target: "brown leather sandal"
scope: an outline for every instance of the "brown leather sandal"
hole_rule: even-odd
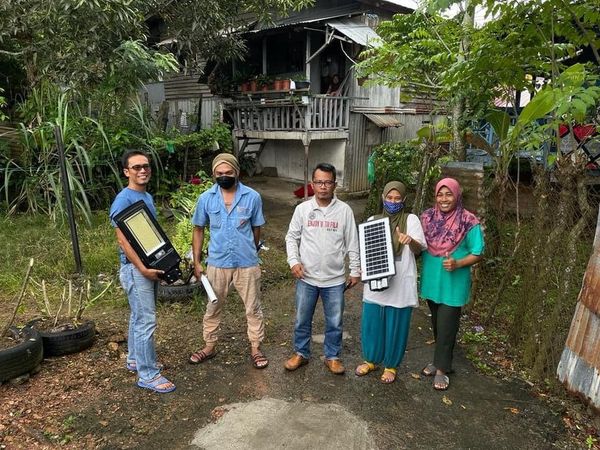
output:
[[[262,352],[259,351],[253,355],[251,355],[251,358],[253,366],[257,369],[263,369],[267,367],[269,363],[268,359],[265,356]]]
[[[196,352],[192,353],[188,361],[189,361],[190,364],[199,364],[215,357],[217,353],[214,349],[211,353],[207,353],[202,350]]]

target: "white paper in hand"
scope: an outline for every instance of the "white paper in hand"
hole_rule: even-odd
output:
[[[203,286],[207,294],[208,298],[211,303],[216,303],[217,301],[217,297],[206,275],[202,274],[200,279]]]

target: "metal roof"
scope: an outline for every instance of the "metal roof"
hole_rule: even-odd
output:
[[[328,21],[327,24],[349,38],[353,41],[363,46],[368,46],[377,47],[381,45],[381,39],[375,31],[364,23],[355,22],[347,19],[340,19],[342,20]]]
[[[333,8],[309,8],[290,14],[289,16],[275,19],[273,23],[257,23],[254,29],[249,33],[253,33],[295,25],[305,24],[343,17],[351,16],[362,12],[361,4],[357,1]]]
[[[324,21],[339,18],[349,17],[354,15],[372,12],[373,7],[367,2],[355,1],[351,1],[344,4],[333,7],[324,7],[317,5],[294,12],[285,17],[275,18],[273,22],[269,23],[256,23],[253,29],[248,33],[254,33],[283,27]],[[379,0],[377,3],[379,7],[386,6],[394,12],[400,12],[408,10],[415,10],[419,4],[414,0]]]
[[[384,3],[389,3],[395,5],[400,6],[414,10],[418,8],[419,4],[417,1],[413,0],[384,0]]]
[[[397,127],[404,126],[400,120],[402,115],[398,114],[377,114],[363,113],[365,117],[366,117],[377,126],[381,128]]]

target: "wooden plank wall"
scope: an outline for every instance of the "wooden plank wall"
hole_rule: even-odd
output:
[[[590,259],[586,271],[568,336],[557,370],[558,379],[571,391],[586,399],[595,409],[600,409],[600,210],[599,212],[593,253]]]
[[[17,158],[21,155],[22,149],[20,138],[20,131],[14,126],[5,124],[0,126],[0,142],[2,142],[2,146],[6,145],[8,148],[8,152],[7,156],[12,159]]]

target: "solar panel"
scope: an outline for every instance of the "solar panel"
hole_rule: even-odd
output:
[[[359,243],[361,263],[361,281],[369,282],[371,290],[382,290],[388,288],[388,277],[395,275],[395,266],[391,235],[389,222],[389,218],[385,218],[368,221],[359,225]]]

